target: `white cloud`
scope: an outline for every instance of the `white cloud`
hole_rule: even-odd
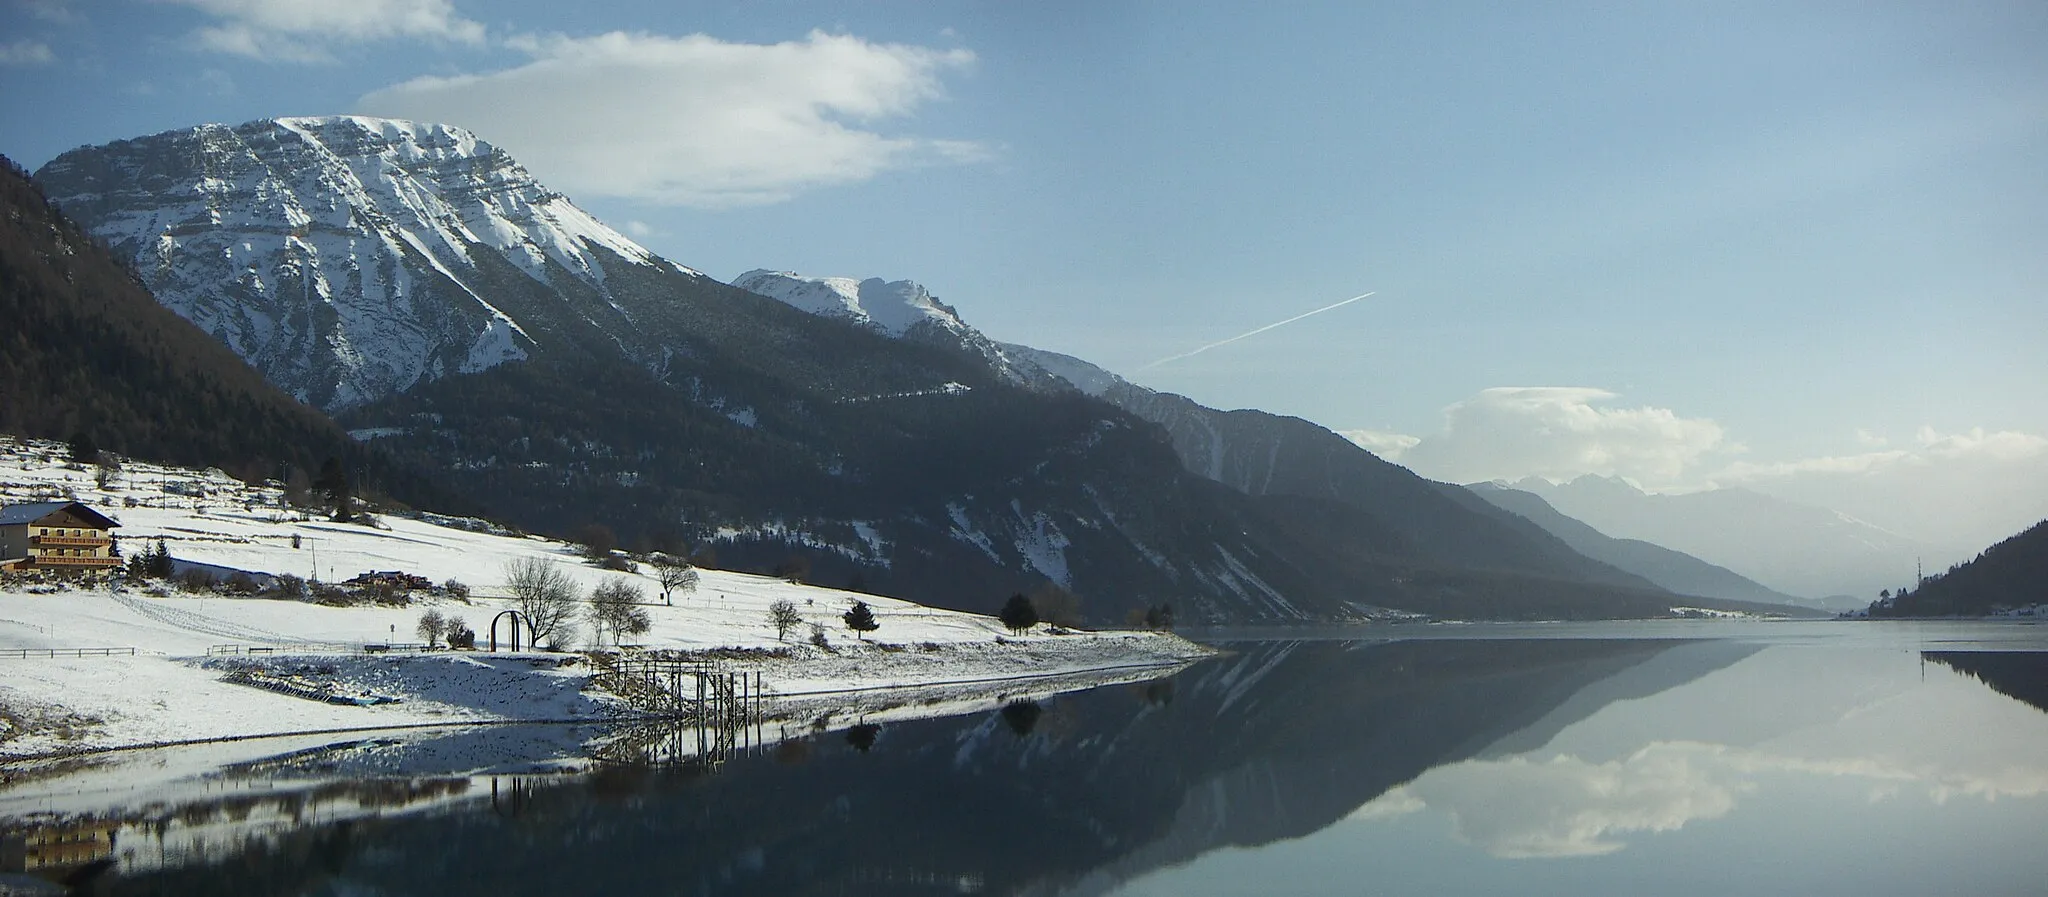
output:
[[[269,60],[301,62],[325,61],[331,58],[327,47],[336,42],[365,42],[401,38],[438,40],[480,45],[485,39],[485,27],[458,14],[449,0],[171,0],[195,8],[212,17],[217,23],[193,31],[193,38],[200,49]]]
[[[1336,431],[1341,436],[1385,460],[1397,462],[1411,449],[1421,441],[1419,437],[1396,433],[1361,429]]]
[[[1713,763],[1720,748],[1702,745],[1654,744],[1624,760],[1595,764],[1562,754],[1542,763],[1521,757],[1451,766],[1406,786],[1413,795],[1448,814],[1459,837],[1495,856],[1510,858],[1599,856],[1624,848],[1621,834],[1677,830],[1692,820],[1718,818],[1734,808],[1738,791],[1747,788]]]
[[[1720,485],[1737,485],[1785,498],[1833,508],[1893,531],[1967,550],[1977,550],[2048,517],[2048,436],[2014,431],[1986,431],[1983,427],[1946,435],[1923,425],[1912,438],[1915,446],[1765,463],[1736,462],[1710,475]]]
[[[37,41],[22,39],[0,45],[0,65],[33,65],[46,64],[55,60],[55,55],[47,44]]]
[[[1606,390],[1584,387],[1495,387],[1446,408],[1443,432],[1418,439],[1400,458],[1423,475],[1455,482],[1519,478],[1527,476],[1566,479],[1585,474],[1625,477],[1654,488],[1679,485],[1688,469],[1709,454],[1742,450],[1725,440],[1722,426],[1709,419],[1683,417],[1668,409],[1651,407],[1623,408],[1603,407],[1619,396]]]
[[[2048,435],[1978,428],[1946,433],[1923,426],[1906,439],[1862,428],[1845,438],[1844,453],[1773,461],[1735,460],[1745,450],[1717,422],[1655,407],[1615,407],[1616,393],[1591,387],[1502,387],[1489,389],[1445,409],[1443,431],[1419,437],[1368,430],[1339,431],[1356,444],[1432,478],[1454,482],[1535,477],[1561,481],[1587,474],[1624,477],[1649,491],[1676,492],[1737,486],[1836,511],[1964,557],[2048,517]],[[1938,567],[1949,559],[1929,557]]]
[[[1937,803],[1960,799],[1997,800],[2048,795],[2048,768],[2033,761],[2024,738],[1993,737],[1991,749],[1977,750],[1971,740],[1985,740],[1961,726],[1940,744],[1947,750],[1920,756],[1895,744],[1861,748],[1861,753],[1810,755],[1696,742],[1655,742],[1622,759],[1597,764],[1564,753],[1543,761],[1524,756],[1467,762],[1436,768],[1400,789],[1393,806],[1360,808],[1358,819],[1397,815],[1428,807],[1448,815],[1457,836],[1497,857],[1544,858],[1602,855],[1624,849],[1626,835],[1675,831],[1694,821],[1724,817],[1765,780],[1789,775],[1868,782],[1872,801],[1916,792]]]
[[[492,73],[420,78],[371,93],[357,101],[362,112],[463,125],[505,148],[550,184],[580,195],[631,198],[665,204],[714,208],[778,202],[813,188],[864,181],[885,171],[940,162],[972,161],[988,155],[981,144],[882,134],[871,123],[909,115],[943,94],[940,75],[970,66],[973,53],[869,41],[815,31],[802,40],[767,45],[726,42],[703,34],[680,37],[618,32],[584,38],[525,38],[513,44],[534,56],[528,64]]]
[[[24,9],[32,17],[38,20],[55,24],[71,24],[82,20],[82,16],[74,10],[66,0],[16,0],[16,5]]]

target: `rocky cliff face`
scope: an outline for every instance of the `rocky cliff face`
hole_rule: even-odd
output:
[[[686,276],[696,273],[663,261],[540,184],[507,154],[458,127],[344,116],[263,120],[235,126],[208,125],[66,152],[35,175],[54,201],[132,263],[159,301],[212,334],[300,399],[332,409],[356,406],[449,374],[474,372],[528,357],[538,337],[496,300],[508,267],[543,289],[578,287],[608,298],[607,274],[629,266],[667,266]]]

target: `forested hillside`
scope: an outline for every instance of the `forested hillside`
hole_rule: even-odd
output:
[[[1878,617],[1977,616],[2048,604],[2048,521],[2044,521],[1985,550],[1974,559],[1908,588],[1884,596],[1870,606],[1869,615]]]
[[[26,436],[68,440],[81,436],[101,450],[185,465],[220,467],[246,477],[286,475],[290,466],[311,473],[328,457],[344,460],[350,470],[407,495],[438,494],[363,451],[326,415],[285,395],[214,338],[155,301],[133,273],[92,236],[60,213],[21,168],[8,159],[0,169],[0,324],[0,431]]]

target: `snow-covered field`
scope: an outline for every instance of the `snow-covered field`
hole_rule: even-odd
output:
[[[416,642],[415,622],[426,608],[465,620],[487,644],[491,619],[509,605],[503,585],[506,563],[544,557],[586,590],[610,578],[624,578],[644,590],[652,629],[628,642],[647,649],[702,651],[723,648],[787,649],[774,655],[733,661],[762,674],[770,695],[800,697],[806,713],[820,707],[820,693],[998,681],[1177,665],[1207,654],[1206,649],[1164,633],[1120,632],[1012,635],[994,618],[730,572],[703,569],[698,587],[664,606],[651,569],[629,575],[590,567],[565,543],[385,516],[374,527],[331,522],[286,508],[278,488],[252,487],[221,474],[130,462],[102,488],[91,469],[65,464],[62,445],[0,438],[0,503],[73,499],[117,517],[124,554],[163,542],[175,559],[262,574],[293,574],[335,583],[368,571],[398,571],[471,586],[470,598],[425,597],[408,606],[332,607],[300,602],[105,585],[82,589],[0,584],[0,755],[17,757],[97,748],[295,732],[509,720],[572,720],[606,716],[607,697],[588,690],[588,663],[561,664],[561,655],[453,652],[362,654],[361,645]],[[248,664],[401,699],[371,707],[329,704],[222,681],[230,670]],[[869,602],[880,626],[863,642],[840,619],[855,598]],[[806,623],[779,642],[767,608],[782,598],[793,602]],[[16,649],[134,648],[113,656],[7,656]],[[808,644],[811,622],[827,630],[828,650]]]

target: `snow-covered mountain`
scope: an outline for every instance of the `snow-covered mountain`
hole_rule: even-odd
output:
[[[451,373],[472,372],[526,357],[540,338],[497,298],[510,269],[554,290],[574,284],[617,306],[606,279],[623,266],[665,266],[690,277],[697,273],[662,260],[541,184],[506,153],[458,127],[352,116],[260,120],[236,126],[211,124],[66,152],[35,175],[59,206],[128,259],[161,302],[222,340],[272,380],[304,400],[333,409],[358,405]]]
[[[791,272],[756,269],[740,275],[731,284],[821,317],[844,320],[891,337],[956,349],[984,360],[1000,377],[1017,384],[1044,387],[1055,382],[1036,366],[1020,360],[965,322],[954,308],[933,297],[923,285],[910,280],[885,281],[880,278],[812,277]]]
[[[795,273],[757,269],[741,275],[732,285],[774,298],[814,314],[848,320],[869,327],[890,336],[901,337],[922,324],[956,334],[971,332],[954,309],[936,300],[922,285],[908,280],[888,282],[876,277],[862,280],[845,277],[806,277]]]

